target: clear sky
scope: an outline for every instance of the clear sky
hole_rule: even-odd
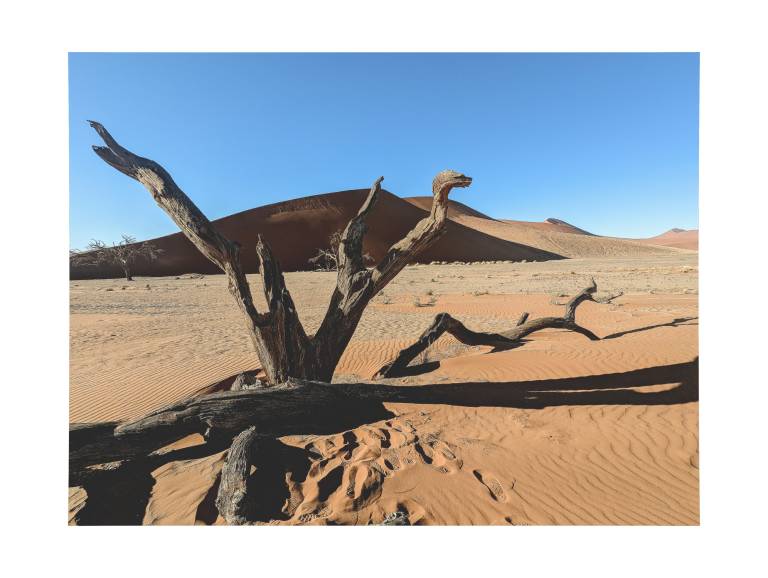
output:
[[[99,120],[126,148],[160,163],[211,219],[266,204],[319,193],[367,187],[380,175],[385,175],[384,188],[400,196],[428,195],[433,174],[450,167],[474,178],[471,188],[455,190],[451,197],[496,218],[540,221],[553,216],[600,235],[643,237],[657,235],[673,227],[698,228],[698,160],[699,54],[77,54],[69,54],[71,247],[82,247],[92,238],[113,242],[123,233],[145,239],[178,231],[142,186],[103,163],[89,147],[100,142],[85,120]]]

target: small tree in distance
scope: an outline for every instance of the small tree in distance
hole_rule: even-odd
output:
[[[154,261],[164,251],[147,242],[137,243],[135,237],[123,234],[120,241],[110,246],[99,240],[91,240],[84,251],[70,250],[70,261],[77,265],[98,265],[103,264],[121,267],[127,281],[133,281],[131,272],[134,263],[139,259],[145,259],[149,261]]]
[[[309,259],[308,262],[316,266],[317,270],[324,271],[337,271],[339,268],[339,247],[342,240],[343,230],[336,230],[329,238],[329,245],[327,249],[318,249],[317,254]],[[365,265],[372,264],[374,260],[367,252],[363,256],[363,261]]]

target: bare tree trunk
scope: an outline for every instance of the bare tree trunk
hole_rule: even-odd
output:
[[[222,269],[228,279],[229,289],[243,314],[248,332],[260,361],[268,384],[280,384],[291,378],[330,381],[340,358],[347,346],[369,301],[385,287],[412,259],[436,240],[443,231],[448,207],[448,194],[452,188],[469,186],[472,179],[454,171],[442,171],[433,180],[433,205],[429,216],[423,219],[400,241],[391,247],[380,263],[373,269],[366,268],[362,251],[367,216],[373,208],[380,192],[381,177],[375,182],[358,214],[349,222],[342,236],[338,254],[339,264],[337,283],[324,319],[315,335],[308,337],[301,323],[279,266],[267,244],[260,237],[256,248],[260,266],[263,288],[269,309],[268,313],[257,312],[239,257],[239,245],[225,238],[176,184],[168,172],[155,162],[138,156],[119,145],[101,124],[90,121],[107,146],[93,146],[95,152],[107,163],[145,186],[159,206],[168,214],[202,254]]]

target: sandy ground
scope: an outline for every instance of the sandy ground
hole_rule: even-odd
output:
[[[626,293],[609,306],[587,303],[578,309],[577,321],[606,339],[593,343],[578,335],[554,329],[534,334],[519,348],[494,353],[485,348],[467,348],[447,336],[433,346],[410,377],[390,382],[410,386],[432,384],[453,389],[457,402],[444,405],[386,404],[390,418],[335,435],[283,438],[286,450],[276,454],[276,471],[260,473],[265,497],[258,519],[265,523],[373,524],[400,510],[418,524],[698,524],[698,255],[684,252],[666,255],[617,259],[574,259],[550,262],[410,266],[370,305],[337,371],[336,380],[365,381],[399,349],[413,340],[438,312],[447,311],[475,330],[505,330],[526,310],[534,316],[559,314],[563,308],[554,304],[584,287],[593,275],[601,291]],[[258,364],[221,276],[138,279],[132,283],[116,280],[72,281],[70,421],[79,422],[127,419],[195,394],[207,386]],[[212,504],[224,454],[171,461],[155,470],[144,509],[145,524],[206,524],[218,522]],[[329,273],[289,273],[286,279],[308,333],[319,327],[336,275]],[[70,489],[70,517],[84,506],[84,490]],[[258,276],[251,276],[252,287],[259,289]]]

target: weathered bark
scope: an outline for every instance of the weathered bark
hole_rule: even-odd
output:
[[[380,193],[382,177],[375,182],[357,215],[349,222],[342,236],[339,248],[339,268],[336,287],[332,295],[327,312],[313,340],[318,369],[314,378],[324,381],[330,381],[336,366],[350,340],[369,301],[375,296],[417,255],[433,243],[443,231],[448,207],[448,194],[453,187],[468,187],[471,183],[471,178],[453,171],[443,171],[433,179],[433,205],[429,216],[423,219],[400,241],[391,247],[379,264],[372,269],[366,268],[363,250],[363,240],[367,227],[365,220],[374,207]]]
[[[118,144],[105,128],[97,122],[89,121],[107,146],[93,146],[95,152],[107,163],[145,186],[158,204],[173,220],[198,249],[227,275],[229,288],[244,316],[248,332],[260,361],[268,384],[280,384],[291,378],[330,381],[340,358],[350,340],[369,301],[377,294],[416,256],[435,241],[443,230],[448,208],[448,194],[453,187],[468,187],[472,179],[454,171],[442,171],[433,180],[433,205],[429,216],[423,219],[400,241],[392,246],[379,264],[370,270],[365,267],[362,250],[367,216],[373,208],[380,192],[381,177],[375,182],[358,214],[350,221],[343,234],[339,248],[337,284],[324,319],[315,336],[307,336],[298,316],[278,264],[266,243],[260,238],[256,248],[269,312],[261,313],[257,311],[239,259],[239,246],[222,235],[199,209],[175,183],[169,173],[154,161],[135,155]]]
[[[459,321],[445,313],[438,314],[430,325],[413,344],[399,352],[396,357],[388,362],[375,374],[375,378],[394,377],[401,374],[412,360],[436,341],[446,332],[452,335],[463,344],[472,346],[483,345],[495,347],[512,347],[529,334],[543,329],[554,328],[570,330],[581,334],[592,340],[599,340],[598,336],[575,322],[576,308],[584,301],[607,303],[621,294],[598,300],[592,296],[598,290],[593,278],[590,285],[575,296],[565,304],[565,314],[561,317],[544,317],[528,321],[528,313],[523,313],[513,329],[499,333],[476,332],[469,329]]]
[[[129,460],[148,455],[160,448],[193,433],[199,433],[224,448],[232,438],[253,425],[257,431],[273,437],[289,435],[333,433],[393,416],[381,404],[381,399],[396,399],[402,388],[370,386],[361,387],[350,384],[334,384],[289,379],[284,385],[237,391],[220,392],[190,399],[168,406],[136,420],[120,423],[74,424],[70,426],[70,486],[78,485],[94,465]]]
[[[258,450],[260,437],[255,427],[250,427],[239,434],[234,438],[221,473],[220,483],[217,497],[215,503],[220,514],[230,524],[243,524],[249,519],[249,500],[254,496],[248,496],[247,482],[250,475],[253,462],[253,456]]]

